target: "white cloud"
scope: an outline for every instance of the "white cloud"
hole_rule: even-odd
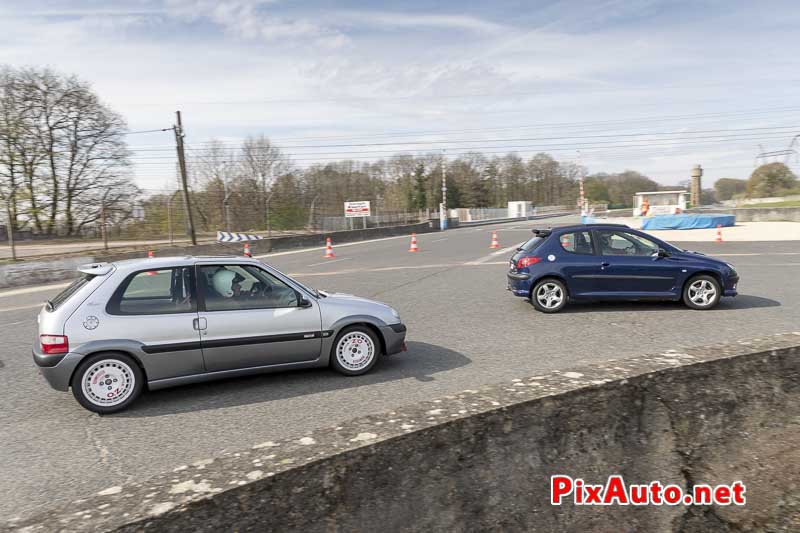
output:
[[[32,0],[24,7],[0,6],[0,64],[47,65],[90,81],[106,102],[124,114],[133,130],[170,126],[175,109],[183,109],[190,143],[201,143],[211,137],[233,139],[260,133],[279,138],[361,135],[368,144],[371,135],[402,131],[471,130],[469,134],[428,135],[426,139],[490,138],[569,135],[587,129],[619,132],[693,129],[788,124],[800,118],[800,112],[776,112],[754,118],[690,118],[710,112],[799,105],[796,78],[800,62],[793,28],[779,12],[761,12],[756,19],[741,5],[724,8],[725,14],[688,14],[680,21],[644,17],[651,8],[626,10],[624,3],[614,3],[608,11],[588,11],[571,24],[573,7],[561,5],[540,11],[496,3],[477,12],[446,14],[410,4],[402,14],[377,4],[363,11],[312,8],[305,3],[249,0],[146,0],[126,3],[76,2],[57,9],[54,3]],[[759,142],[783,149],[788,139],[775,138],[711,146],[671,144],[652,148],[585,150],[581,156],[592,172],[637,168],[673,183],[686,176],[672,171],[700,163],[709,169],[706,178],[748,174]],[[137,167],[138,178],[145,186],[158,186],[175,173],[173,163]],[[687,120],[562,127],[552,124],[597,122],[671,115],[688,116]],[[137,145],[172,145],[169,133],[131,138]],[[575,159],[575,150],[552,151],[557,158]],[[480,130],[500,127],[511,128],[501,133]],[[538,126],[518,133],[513,127]]]
[[[274,41],[282,39],[296,41],[309,40],[312,44],[335,48],[345,45],[349,41],[346,35],[336,29],[315,23],[308,18],[300,17],[281,17],[270,13],[269,8],[275,1],[269,0],[168,0],[167,4],[170,14],[189,20],[207,19],[220,26],[232,35],[245,39],[262,39],[268,41]]]
[[[330,13],[329,18],[338,24],[344,24],[383,28],[409,28],[414,29],[433,28],[470,31],[474,32],[494,34],[510,30],[508,26],[484,20],[476,17],[465,15],[414,14],[385,11],[349,11],[343,10]]]

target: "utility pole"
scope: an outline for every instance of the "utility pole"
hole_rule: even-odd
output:
[[[182,128],[181,111],[176,111],[177,122],[173,127],[176,140],[176,147],[179,163],[184,200],[187,216],[189,234],[192,244],[196,245],[197,243],[188,189],[188,183],[185,156],[183,139],[185,135]]]
[[[171,207],[171,203],[174,193],[168,195],[166,201],[168,228],[168,233],[170,245],[174,244],[173,243],[173,231],[172,224]]]
[[[440,205],[440,230],[445,231],[447,228],[447,201],[446,194],[447,190],[446,183],[446,169],[447,163],[445,150],[442,148],[442,183],[441,187],[442,197],[442,202]]]
[[[109,249],[108,245],[107,222],[107,217],[105,205],[105,198],[103,198],[101,205],[101,232],[105,251]]]
[[[580,150],[577,151],[578,159],[579,185],[579,199],[580,213],[582,217],[588,216],[588,210],[587,208],[584,190],[584,177],[583,168],[581,162],[581,154]]]
[[[14,237],[13,233],[14,231],[15,222],[12,218],[11,211],[7,201],[6,209],[8,225],[7,223],[7,232],[9,245],[11,253],[11,259],[15,262],[17,258]]]

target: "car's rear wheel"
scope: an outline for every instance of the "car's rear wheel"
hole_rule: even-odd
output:
[[[100,353],[88,357],[80,364],[73,375],[71,386],[73,394],[78,402],[85,408],[91,411],[102,414],[109,414],[126,409],[140,394],[144,386],[144,375],[136,362],[129,356],[117,353]]]
[[[331,356],[331,366],[337,371],[345,375],[352,376],[362,375],[370,371],[377,362],[380,351],[380,344],[374,332],[366,326],[357,325],[345,328],[338,335],[333,345]]]
[[[717,305],[721,297],[722,290],[718,281],[713,277],[709,275],[698,275],[690,279],[685,285],[683,292],[683,300],[686,305],[691,308],[701,310],[711,309]]]
[[[532,291],[531,296],[531,300],[536,309],[545,313],[554,313],[559,311],[564,308],[568,301],[568,293],[565,284],[556,278],[547,278],[537,282]]]

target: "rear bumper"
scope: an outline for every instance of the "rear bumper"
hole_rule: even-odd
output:
[[[407,328],[404,324],[400,323],[386,326],[380,328],[385,343],[386,351],[385,355],[395,354],[406,350],[405,341],[407,330]]]
[[[47,355],[42,353],[35,344],[32,352],[34,361],[41,373],[52,388],[62,391],[69,391],[70,380],[75,369],[82,359],[84,355],[71,352],[60,355]]]
[[[530,293],[531,280],[531,276],[529,273],[519,272],[507,272],[507,289],[517,296],[522,297],[528,297]]]

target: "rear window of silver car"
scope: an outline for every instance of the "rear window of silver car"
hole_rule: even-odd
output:
[[[92,274],[84,274],[72,282],[56,296],[47,302],[47,309],[51,311],[55,310],[68,300],[96,276]]]

